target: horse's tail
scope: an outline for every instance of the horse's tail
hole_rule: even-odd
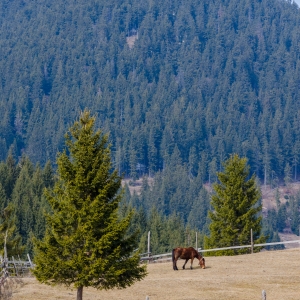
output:
[[[173,249],[172,252],[172,260],[174,263],[175,259],[175,249]]]

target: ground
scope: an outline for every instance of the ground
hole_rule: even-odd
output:
[[[294,183],[290,183],[288,186],[280,186],[277,188],[272,188],[269,186],[261,186],[262,198],[262,208],[263,214],[265,217],[270,209],[277,209],[276,200],[275,201],[276,190],[278,189],[281,204],[286,203],[291,196],[295,196],[299,193],[300,189],[300,185],[299,181]],[[289,227],[287,223],[287,226],[282,233],[279,233],[280,239],[281,241],[285,241],[298,240],[300,239],[298,235],[292,233],[290,226]],[[285,248],[293,248],[296,246],[293,244],[285,244]],[[299,233],[300,235],[300,228]]]
[[[277,188],[272,188],[268,185],[264,186],[262,184],[261,188],[263,204],[263,211],[269,210],[273,208],[277,209],[276,208],[276,203],[275,196]],[[289,196],[295,196],[300,190],[300,182],[297,182],[289,184],[289,186],[279,186],[278,189],[280,197],[280,201],[283,205],[284,202],[285,204]]]
[[[134,44],[135,40],[139,37],[137,35],[133,35],[129,37],[126,37],[126,41],[130,49],[134,46]]]
[[[173,271],[171,262],[148,265],[148,276],[143,280],[124,290],[99,291],[91,288],[84,288],[83,295],[84,300],[101,300],[105,299],[114,300],[144,300],[148,295],[150,300],[242,300],[261,299],[262,290],[266,291],[267,299],[278,300],[300,300],[300,247],[288,250],[274,251],[267,251],[259,253],[227,257],[206,257],[206,270],[200,269],[195,260],[193,269],[182,270],[183,260],[178,260],[179,271]],[[35,300],[56,299],[67,300],[76,299],[76,291],[60,287],[52,287],[39,284],[34,278],[23,280],[23,286],[19,286],[18,290],[13,294],[13,300]]]

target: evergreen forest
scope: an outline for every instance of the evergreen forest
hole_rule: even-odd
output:
[[[110,0],[77,1],[69,0],[2,0],[0,6],[0,206],[2,210],[11,202],[15,209],[16,227],[28,252],[32,253],[32,235],[42,239],[45,229],[44,212],[50,209],[43,194],[43,189],[54,185],[57,153],[64,149],[64,135],[81,111],[87,108],[97,116],[95,125],[109,135],[114,166],[121,175],[134,181],[147,175],[154,181],[151,185],[145,178],[140,194],[130,194],[129,187],[125,185],[125,194],[120,213],[126,215],[131,208],[135,210],[131,229],[140,228],[140,250],[147,251],[147,232],[152,231],[153,249],[155,253],[168,251],[177,244],[193,245],[195,231],[199,232],[199,247],[209,227],[210,194],[204,183],[209,185],[217,180],[217,172],[222,170],[222,163],[232,152],[247,158],[251,173],[255,173],[260,181],[275,187],[279,184],[299,180],[300,160],[300,15],[299,8],[293,1],[285,0],[165,0]],[[263,220],[263,231],[270,241],[277,241],[288,221],[293,234],[299,232],[300,194],[290,198],[286,204],[279,203]]]
[[[147,240],[148,232],[151,231],[151,253],[164,253],[168,252],[177,245],[190,246],[195,246],[196,232],[198,237],[198,247],[204,247],[204,237],[210,234],[209,227],[210,221],[208,214],[212,209],[210,201],[211,197],[210,189],[204,186],[200,177],[190,180],[188,169],[179,164],[172,168],[168,168],[164,171],[156,174],[151,184],[148,179],[144,177],[140,194],[130,192],[130,185],[125,184],[122,200],[119,210],[119,214],[121,218],[133,210],[131,223],[128,234],[138,233],[139,248],[142,253],[147,252]],[[45,214],[53,213],[44,194],[45,188],[52,188],[56,180],[56,176],[49,160],[43,168],[38,164],[34,165],[27,157],[22,156],[18,163],[10,153],[5,161],[0,162],[0,247],[3,248],[5,232],[7,228],[12,232],[7,241],[12,244],[18,242],[18,246],[11,249],[21,256],[27,253],[33,256],[33,237],[40,239],[44,237],[46,226]],[[276,196],[276,209],[269,210],[267,216],[263,217],[262,231],[268,242],[280,240],[277,232],[283,232],[286,227],[290,228],[293,233],[299,235],[299,218],[300,192],[290,197],[283,205]],[[6,219],[4,214],[9,206],[11,213]],[[281,244],[274,248],[282,248]]]
[[[40,240],[44,237],[46,229],[46,214],[52,214],[52,210],[45,196],[45,188],[52,189],[57,178],[49,160],[43,168],[38,164],[34,165],[27,157],[22,156],[18,163],[10,153],[5,161],[0,162],[0,254],[3,254],[4,238],[7,228],[11,233],[7,239],[7,245],[14,244],[8,250],[9,255],[23,256],[27,253],[34,256],[33,247],[33,236]],[[133,210],[132,218],[128,234],[138,233],[139,247],[141,251],[147,252],[147,235],[151,230],[151,252],[156,253],[163,253],[169,251],[176,245],[195,245],[195,233],[198,233],[199,247],[203,242],[204,235],[201,231],[205,226],[209,200],[208,193],[203,189],[198,189],[200,194],[191,204],[184,209],[182,214],[175,212],[182,208],[182,203],[173,201],[180,198],[182,190],[179,186],[177,192],[174,188],[178,183],[182,184],[186,181],[186,177],[181,182],[177,179],[173,181],[164,176],[163,185],[168,185],[173,191],[170,200],[167,196],[164,201],[173,208],[163,210],[159,201],[153,202],[156,196],[160,199],[172,190],[164,189],[160,184],[155,185],[155,189],[151,190],[145,178],[141,196],[130,193],[129,186],[125,185],[119,212],[120,219]],[[196,187],[186,187],[190,194],[188,199],[192,199],[191,190],[195,191]],[[3,214],[9,206],[11,212],[6,218]],[[192,204],[197,205],[198,209],[191,211]],[[157,180],[162,179],[158,176]],[[196,215],[199,211],[200,215]]]
[[[248,158],[252,171],[267,182],[283,179],[287,170],[292,170],[293,178],[298,179],[297,167],[300,161],[299,140],[300,131],[299,94],[300,73],[299,62],[300,32],[300,18],[298,6],[293,2],[282,0],[193,0],[157,1],[120,0],[106,1],[98,0],[83,2],[68,0],[36,0],[30,1],[12,0],[0,2],[0,77],[0,159],[5,160],[10,148],[17,157],[24,153],[35,163],[45,164],[49,160],[54,161],[58,150],[62,150],[64,133],[79,113],[86,107],[98,116],[98,126],[110,135],[115,164],[121,174],[135,178],[144,173],[153,174],[163,169],[169,164],[173,153],[177,151],[183,164],[187,164],[192,177],[200,173],[204,181],[214,180],[216,171],[220,170],[222,161],[232,152]]]

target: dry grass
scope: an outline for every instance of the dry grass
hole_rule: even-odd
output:
[[[90,288],[85,288],[83,296],[84,300],[108,299],[111,300],[144,300],[148,294],[150,300],[166,299],[175,300],[194,300],[198,299],[205,300],[246,300],[261,299],[262,290],[265,290],[267,294],[267,299],[278,300],[300,300],[300,249],[291,249],[282,251],[264,252],[253,254],[230,257],[207,257],[206,261],[207,269],[203,270],[197,266],[193,270],[187,269],[174,272],[170,263],[152,264],[148,266],[149,275],[142,281],[135,284],[131,287],[124,290],[98,291]],[[76,291],[67,289],[62,287],[51,287],[37,283],[34,279],[23,279],[24,284],[14,295],[13,299],[18,300],[69,299],[76,299]],[[184,261],[179,261],[178,266],[182,265]]]

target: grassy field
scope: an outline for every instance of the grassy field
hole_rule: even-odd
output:
[[[148,265],[148,276],[142,281],[135,284],[131,287],[123,290],[100,291],[90,288],[84,288],[83,299],[88,300],[104,299],[113,300],[145,300],[147,295],[152,300],[164,299],[177,300],[234,300],[261,299],[262,290],[266,290],[267,300],[300,300],[300,248],[287,250],[266,252],[230,257],[206,257],[206,264],[207,268],[203,270],[194,262],[194,269],[173,271],[171,263],[152,264]],[[34,278],[23,279],[23,284],[15,290],[12,299],[16,300],[71,299],[76,299],[76,291],[62,287],[51,287],[37,283]],[[178,260],[178,267],[182,267],[183,261]]]

